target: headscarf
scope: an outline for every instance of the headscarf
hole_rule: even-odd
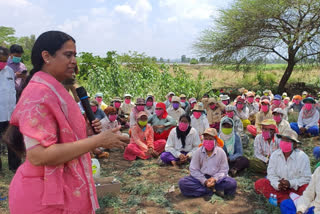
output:
[[[180,116],[179,120],[180,122],[182,118],[186,118],[188,121],[189,122],[189,126],[187,130],[185,131],[184,132],[179,129],[179,126],[176,127],[177,137],[179,140],[181,137],[182,147],[183,149],[185,146],[185,141],[186,137],[189,133],[191,129],[191,119],[189,115],[185,114],[184,114]]]
[[[220,131],[219,138],[222,139],[229,155],[233,155],[234,154],[235,136],[234,126],[234,122],[231,118],[227,117],[223,117],[220,124]],[[232,125],[232,133],[228,135],[224,134],[222,131],[222,126],[224,123],[228,123]]]
[[[163,109],[164,112],[163,113],[161,117],[161,119],[166,119],[168,115],[167,111],[166,110],[166,105],[164,103],[160,102],[156,104],[156,108],[159,108]]]
[[[293,96],[293,99],[296,99],[301,101],[302,99],[302,97],[300,95],[297,95]]]

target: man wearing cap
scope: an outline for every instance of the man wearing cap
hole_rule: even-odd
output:
[[[278,108],[285,109],[286,106],[285,105],[282,101],[282,99],[280,95],[278,94],[277,93],[274,97],[274,98],[272,102],[271,108],[272,112],[275,108]]]
[[[317,136],[319,135],[319,127],[318,123],[319,119],[319,113],[315,107],[314,105],[316,104],[315,100],[311,97],[308,97],[303,100],[304,105],[302,109],[299,114],[298,121],[297,123],[293,122],[294,123],[290,123],[291,128],[296,131],[297,135],[302,135],[306,137]]]
[[[176,96],[173,96],[171,101],[171,105],[167,109],[168,114],[177,121],[178,121],[181,115],[185,114],[185,111],[181,108],[180,103],[180,98]]]
[[[130,144],[126,148],[124,154],[124,158],[131,161],[136,159],[138,157],[142,159],[148,159],[152,156],[153,157],[158,157],[160,153],[164,151],[166,140],[160,140],[154,141],[154,132],[152,126],[148,124],[148,114],[144,111],[142,111],[137,114],[137,124],[131,127],[131,131]]]
[[[248,125],[252,124],[251,123],[249,119],[249,110],[245,103],[245,99],[239,96],[236,100],[236,108],[237,114],[241,120],[243,124],[244,129],[246,129]]]
[[[95,100],[90,100],[90,105],[95,117],[95,118],[100,120],[104,118],[105,117],[106,117],[105,113],[102,110],[99,106],[99,105],[98,101],[94,99]]]
[[[146,103],[144,98],[137,98],[136,101],[135,106],[132,110],[130,114],[130,127],[133,127],[136,123],[136,119],[139,112],[144,111],[145,111],[145,109]],[[149,117],[151,115],[147,112],[145,112],[148,114]]]
[[[220,98],[222,103],[226,106],[230,104],[230,97],[226,94],[222,95]]]
[[[254,136],[256,136],[262,132],[261,127],[261,122],[264,120],[268,119],[272,119],[273,118],[272,113],[270,106],[270,101],[267,99],[262,99],[261,102],[261,110],[256,114],[256,118],[255,125],[248,125],[247,129],[249,133],[250,133]]]
[[[204,108],[202,103],[197,103],[191,111],[192,111],[192,115],[190,116],[191,120],[191,127],[195,128],[200,136],[202,136],[202,135],[207,128],[209,128],[209,123],[204,111]]]
[[[291,129],[289,122],[285,119],[285,114],[283,109],[279,108],[275,108],[273,111],[273,118],[276,122],[278,130],[278,131],[281,135],[286,129]]]
[[[186,113],[187,111],[190,107],[186,97],[186,95],[182,94],[180,96],[180,105],[183,110],[185,110]]]
[[[222,114],[225,109],[225,105],[219,102],[214,98],[209,98],[208,101],[207,113],[207,117],[209,124],[211,128],[216,128],[214,129],[219,130],[220,125],[220,121],[222,117]]]
[[[217,140],[221,141],[217,136],[217,132],[214,128],[210,128],[206,129],[203,135],[204,139],[203,145],[195,152],[191,161],[189,169],[190,171],[190,176],[187,176],[179,180],[179,187],[183,195],[191,197],[198,197],[206,195],[212,196],[215,193],[220,196],[229,195],[234,195],[236,191],[237,184],[235,180],[227,175],[229,169],[227,157],[223,149],[217,146]]]
[[[196,98],[192,97],[194,98],[190,98],[189,100],[189,104],[190,104],[188,109],[184,112],[186,112],[186,115],[187,113],[190,117],[192,113],[192,110],[196,104],[197,102]]]
[[[135,106],[133,102],[131,101],[132,99],[132,95],[128,94],[124,94],[124,102],[120,105],[122,106],[120,106],[125,115],[130,115],[130,114],[132,110]]]
[[[262,126],[262,133],[257,135],[255,138],[254,143],[254,158],[250,158],[250,168],[255,172],[262,173],[266,173],[267,168],[271,154],[279,148],[280,139],[275,136],[275,135],[277,127],[276,126],[276,122],[272,119],[267,119],[263,121],[262,121],[260,125]]]
[[[97,92],[99,93],[96,93],[95,98],[98,102],[99,104],[99,106],[103,111],[109,106],[107,105],[103,102],[103,94],[101,92]]]
[[[308,97],[308,92],[307,91],[303,91],[302,94],[302,99],[304,99]]]
[[[311,179],[311,175],[310,162],[308,156],[301,150],[297,148],[297,144],[300,143],[297,138],[297,134],[292,130],[287,130],[282,134],[277,135],[280,139],[280,149],[279,149],[272,153],[268,166],[267,173],[267,178],[260,179],[255,182],[255,189],[258,194],[263,194],[267,198],[269,198],[270,194],[276,194],[278,203],[280,203],[284,200],[289,198],[289,194],[293,193],[301,195],[308,185]]]
[[[175,94],[174,92],[169,92],[166,96],[166,101],[164,102],[166,106],[167,110],[170,106],[172,101],[172,97],[176,95]]]
[[[255,119],[256,115],[259,111],[259,103],[257,103],[254,99],[254,93],[250,91],[245,95],[247,95],[246,98],[246,105],[249,111],[249,118],[248,118],[251,124],[255,124]]]

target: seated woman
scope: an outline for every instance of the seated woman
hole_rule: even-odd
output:
[[[256,134],[261,134],[261,122],[264,120],[268,119],[272,119],[273,118],[271,109],[270,108],[270,102],[268,99],[264,98],[261,101],[261,109],[256,115],[255,125],[249,125],[247,126],[247,130],[250,134],[254,136],[254,137],[258,135]]]
[[[246,94],[246,105],[249,111],[249,118],[248,118],[250,122],[250,123],[254,125],[255,123],[255,119],[256,115],[259,111],[259,102],[257,103],[254,99],[254,94],[255,96],[254,92],[250,91]]]
[[[275,135],[277,127],[276,126],[276,122],[272,119],[268,119],[261,122],[262,129],[262,133],[256,136],[254,142],[254,158],[250,158],[250,167],[254,172],[261,173],[266,173],[268,164],[269,163],[269,159],[272,153],[278,149],[280,141]]]
[[[267,198],[269,198],[270,194],[276,194],[278,203],[280,203],[284,200],[289,198],[289,193],[295,193],[301,196],[303,192],[307,187],[311,179],[311,175],[310,162],[308,156],[301,150],[297,148],[297,144],[299,143],[297,134],[292,130],[287,130],[282,134],[277,136],[281,139],[280,144],[280,148],[273,153],[270,158],[270,162],[268,166],[267,174],[267,178],[260,179],[255,182],[255,191],[259,194],[263,194]]]
[[[191,197],[198,197],[206,195],[213,195],[214,192],[220,196],[229,195],[235,195],[237,185],[236,180],[228,176],[228,171],[229,169],[228,164],[227,157],[225,153],[222,148],[216,146],[217,131],[213,128],[209,128],[203,134],[204,138],[204,142],[202,146],[195,152],[190,164],[189,171],[190,169],[190,176],[187,176],[179,180],[179,187],[183,195]]]
[[[286,106],[282,101],[282,97],[278,94],[277,93],[274,97],[274,100],[273,98],[271,108],[272,112],[275,108],[279,108],[284,109],[286,108]]]
[[[240,136],[242,144],[245,146],[247,146],[249,143],[249,139],[248,135],[244,132],[242,121],[240,119],[237,115],[236,107],[232,105],[228,105],[226,108],[226,116],[232,119],[234,123],[234,131]]]
[[[299,95],[295,95],[294,97],[293,95],[292,104],[289,106],[288,111],[290,112],[294,112],[299,113],[301,110],[303,106],[303,103],[300,101],[302,101],[302,97]]]
[[[307,214],[320,213],[320,168],[317,168],[313,175],[312,176],[311,180],[304,192],[302,196],[295,200],[295,203],[293,200],[289,199],[284,200],[280,205],[280,209],[282,214]]]
[[[160,157],[163,163],[167,164],[171,164],[175,166],[182,164],[188,161],[192,158],[193,153],[197,150],[200,143],[200,138],[195,128],[190,127],[191,119],[188,115],[182,115],[179,119],[179,125],[175,128],[172,129],[169,135],[165,148],[165,152],[162,153]]]
[[[94,100],[90,100],[90,105],[95,117],[95,118],[100,120],[104,118],[106,116],[105,114],[99,106],[98,100],[97,102],[94,98]]]
[[[118,107],[114,106],[118,109],[120,107],[124,113],[125,115],[129,117],[130,114],[132,110],[135,106],[133,102],[131,101],[132,99],[132,95],[128,94],[124,94],[124,102],[121,105],[121,102],[120,102],[121,106]],[[118,99],[120,100],[120,98]]]
[[[148,95],[150,96],[147,96],[146,103],[145,111],[149,113],[149,115],[153,115],[155,110],[155,106],[154,97],[152,95]]]
[[[167,139],[172,128],[173,128],[177,125],[176,121],[172,117],[168,115],[165,104],[160,102],[156,104],[155,113],[148,118],[148,123],[153,127],[154,133],[154,141],[162,139],[167,140]]]
[[[279,108],[275,108],[272,113],[273,114],[273,118],[276,122],[278,130],[278,133],[281,134],[287,129],[291,129],[289,122],[285,119],[285,114],[283,109]]]
[[[243,124],[243,127],[246,129],[248,125],[252,124],[251,123],[249,119],[249,110],[247,106],[245,104],[245,99],[241,97],[238,97],[236,101],[236,109],[237,113]]]
[[[118,122],[121,126],[121,131],[127,131],[130,127],[128,114],[127,116],[122,109],[121,105],[122,100],[118,97],[114,97],[111,101],[111,102],[110,106],[114,107],[116,110],[117,116],[117,120]]]
[[[130,143],[126,148],[124,154],[124,158],[131,161],[136,159],[138,157],[142,159],[147,159],[151,157],[158,157],[160,153],[164,151],[164,149],[166,142],[167,141],[163,140],[154,141],[153,132],[154,134],[152,127],[148,124],[148,115],[146,112],[142,111],[138,113],[137,118],[137,124],[132,127],[131,128],[131,134]]]
[[[219,131],[220,123],[221,117],[222,119],[222,114],[225,109],[225,105],[219,102],[214,98],[209,98],[208,101],[204,100],[204,99],[202,100],[208,103],[207,108],[207,118],[209,122],[209,124],[211,128],[215,128],[218,132]],[[204,106],[206,106],[205,103]]]
[[[132,110],[130,114],[130,127],[132,127],[137,124],[136,118],[139,112],[144,111],[145,111],[145,104],[146,106],[145,99],[143,98],[137,98],[135,105],[135,106]],[[150,113],[146,112],[148,116],[150,115],[148,114]]]
[[[228,117],[224,117],[221,121],[220,126],[220,131],[219,138],[223,140],[224,141],[224,145],[223,149],[226,153],[228,160],[229,168],[229,172],[232,177],[236,176],[236,174],[244,169],[249,167],[249,160],[245,157],[243,155],[243,150],[241,140],[237,133],[235,132],[234,127],[234,123],[232,119]]]
[[[103,93],[99,92],[95,94],[95,98],[98,102],[99,104],[99,106],[103,111],[109,106],[103,102]]]
[[[318,136],[319,134],[319,127],[318,123],[319,119],[319,113],[315,107],[314,108],[315,101],[311,96],[303,100],[304,105],[299,114],[298,121],[297,123],[290,123],[291,128],[299,135],[302,135],[308,137],[314,136]]]
[[[196,98],[192,97],[194,98],[190,98],[189,101],[189,106],[188,110],[187,108],[185,112],[190,116],[192,115],[192,110],[196,104],[197,102]]]
[[[191,127],[195,128],[197,131],[200,137],[200,139],[202,135],[207,128],[209,128],[209,124],[206,116],[204,110],[203,104],[201,103],[197,103],[192,110],[191,121]]]

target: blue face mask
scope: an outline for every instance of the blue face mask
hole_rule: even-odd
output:
[[[12,62],[15,63],[20,63],[21,61],[21,57],[17,57],[13,56],[12,58]]]

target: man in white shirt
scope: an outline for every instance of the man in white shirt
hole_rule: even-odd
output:
[[[295,131],[291,130],[286,130],[281,134],[276,135],[281,139],[280,144],[280,149],[279,149],[272,153],[268,166],[267,173],[267,178],[260,179],[255,182],[255,189],[258,194],[263,194],[267,199],[272,194],[276,195],[278,203],[280,203],[284,200],[289,198],[289,194],[293,192],[298,195],[302,195],[303,192],[307,187],[311,179],[311,175],[310,162],[308,156],[301,150],[297,148],[298,141],[298,137]]]
[[[11,116],[12,113],[15,107],[16,101],[15,79],[15,75],[13,70],[8,66],[7,65],[7,61],[9,54],[9,50],[5,48],[0,46],[0,101],[0,140],[2,136],[2,135],[7,128],[8,127]],[[4,153],[5,147],[4,148],[2,143],[1,146],[1,152]],[[0,169],[2,168],[1,159],[0,161]],[[9,162],[9,168],[11,168],[10,165],[10,159]]]

